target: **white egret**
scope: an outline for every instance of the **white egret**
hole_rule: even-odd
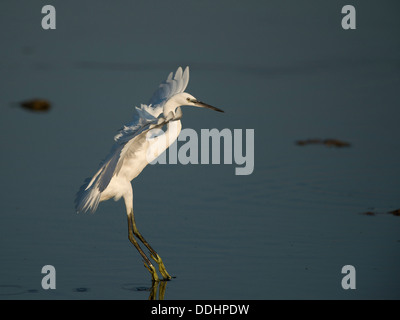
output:
[[[131,181],[140,174],[144,168],[176,140],[181,130],[181,120],[182,115],[181,106],[192,106],[206,108],[221,112],[223,111],[198,100],[190,94],[185,92],[189,79],[189,70],[187,66],[183,73],[180,66],[175,73],[170,73],[168,77],[155,92],[147,105],[142,104],[140,108],[136,107],[136,112],[132,122],[124,126],[114,138],[115,142],[109,154],[101,164],[100,168],[92,178],[87,178],[77,193],[75,203],[77,212],[95,212],[100,202],[113,198],[116,202],[122,197],[125,203],[128,220],[128,238],[142,256],[145,266],[150,272],[154,281],[159,281],[157,273],[151,261],[142,250],[136,239],[137,238],[146,246],[150,253],[150,257],[158,264],[160,273],[165,280],[172,279],[165,267],[161,258],[143,237],[138,230],[135,223],[133,207],[133,191]],[[159,130],[166,125],[166,129],[161,135],[157,134],[152,136],[150,130],[154,129]],[[151,147],[157,153],[148,152]]]

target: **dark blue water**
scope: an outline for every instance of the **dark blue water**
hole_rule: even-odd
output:
[[[25,1],[22,5],[10,1],[2,5],[0,24],[2,47],[0,51],[1,94],[0,137],[1,210],[0,221],[0,299],[148,299],[151,293],[151,281],[139,255],[128,240],[125,209],[122,201],[101,203],[96,214],[75,214],[73,205],[74,195],[85,178],[93,173],[110,148],[117,130],[131,119],[134,106],[147,101],[160,82],[180,65],[191,67],[191,78],[187,91],[202,100],[225,110],[225,114],[189,108],[184,109],[183,127],[196,129],[255,129],[255,168],[250,176],[235,176],[235,165],[160,165],[147,167],[134,182],[134,206],[139,229],[164,260],[168,272],[177,277],[165,285],[164,299],[398,299],[400,290],[400,218],[387,212],[400,208],[400,143],[398,130],[399,108],[399,26],[397,2],[355,1],[358,29],[345,31],[340,27],[342,3],[338,1],[322,2],[276,1],[247,3],[227,1],[192,3],[177,1],[171,3],[149,2],[142,4],[120,1],[107,4],[90,1],[80,4],[55,1],[57,28],[45,31],[41,27],[41,7],[48,3]],[[31,98],[45,98],[52,102],[51,111],[42,113],[29,112],[14,104]],[[339,148],[316,145],[299,146],[294,142],[311,138],[333,138],[348,142],[352,146]],[[343,265],[353,265],[356,270],[356,290],[344,290],[341,285]],[[42,290],[43,265],[53,265],[56,270],[56,290]]]

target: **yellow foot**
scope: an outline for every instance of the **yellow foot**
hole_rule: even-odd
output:
[[[159,270],[162,275],[164,280],[170,280],[172,278],[168,273],[162,261],[161,257],[157,254],[157,255],[155,258],[152,254],[151,257],[152,259],[157,262],[158,266],[159,266]]]
[[[158,275],[153,265],[148,266],[145,262],[144,265],[148,270],[151,274],[152,276],[152,280],[158,282],[159,280]]]

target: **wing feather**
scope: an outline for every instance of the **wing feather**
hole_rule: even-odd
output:
[[[161,116],[157,118],[156,117],[150,118],[148,114],[147,117],[140,118],[138,122],[133,122],[133,124],[124,126],[115,137],[115,142],[108,156],[103,160],[97,173],[91,178],[86,179],[84,183],[81,187],[76,196],[75,204],[77,212],[87,212],[85,211],[95,212],[100,201],[101,194],[107,187],[113,177],[119,173],[125,160],[134,156],[135,152],[139,149],[137,145],[142,145],[146,140],[146,136],[147,132],[153,129],[160,128],[170,121],[171,117],[165,118]]]
[[[184,72],[180,66],[175,73],[176,74],[170,73],[166,80],[160,84],[158,89],[154,93],[148,104],[154,106],[159,105],[163,105],[170,98],[176,94],[184,92],[188,84],[189,80],[189,67],[186,67]]]
[[[87,178],[76,195],[75,204],[77,212],[83,212],[87,211],[94,212],[97,208],[101,198],[101,194],[108,186],[112,178],[119,173],[125,160],[134,156],[138,146],[145,141],[147,132],[152,129],[161,128],[173,118],[173,115],[164,116],[163,111],[163,107],[166,101],[173,96],[184,91],[188,85],[189,77],[189,67],[186,67],[184,72],[180,66],[175,73],[170,73],[167,78],[154,93],[147,106],[142,104],[140,108],[136,107],[136,111],[132,122],[123,127],[114,138],[115,142],[108,156],[103,160],[97,173],[91,178]]]

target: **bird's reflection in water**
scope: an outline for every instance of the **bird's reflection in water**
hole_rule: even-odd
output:
[[[152,286],[150,290],[149,300],[164,300],[165,293],[166,289],[166,286],[168,281],[152,281]],[[158,299],[157,296],[157,290],[158,292]]]
[[[134,286],[131,284],[127,284],[122,286],[123,289],[133,291],[148,291],[149,295],[148,300],[164,300],[166,290],[167,282],[169,281],[165,281],[163,280],[161,281],[152,281],[152,283],[151,287],[138,287]]]

